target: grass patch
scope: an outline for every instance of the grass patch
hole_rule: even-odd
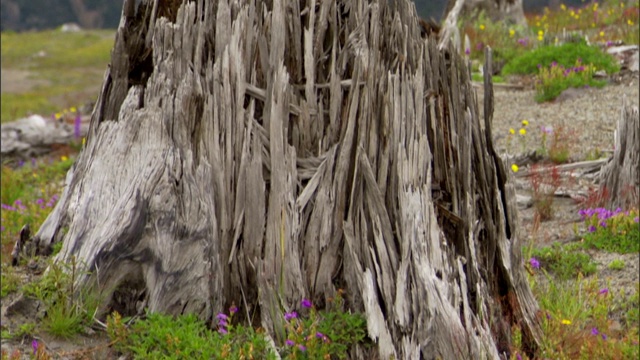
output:
[[[561,280],[566,280],[577,277],[582,275],[587,276],[595,273],[597,269],[596,264],[591,260],[590,256],[577,250],[580,248],[580,244],[572,244],[562,245],[558,243],[554,243],[551,247],[545,247],[532,250],[532,256],[539,261],[540,266]]]
[[[609,359],[637,358],[639,354],[639,348],[637,344],[638,332],[637,323],[631,324],[624,329],[613,326],[610,320],[610,316],[615,309],[615,298],[608,288],[599,288],[597,278],[584,279],[580,276],[575,281],[569,282],[558,281],[547,275],[547,285],[536,284],[535,277],[530,277],[530,281],[542,313],[542,324],[544,335],[542,346],[539,354],[540,358],[567,359],[582,359],[586,358]],[[637,302],[637,292],[635,296]]]
[[[604,208],[584,209],[579,212],[584,221],[588,231],[583,238],[583,247],[591,249],[600,249],[608,252],[624,254],[640,252],[640,232],[639,213],[638,209],[634,209],[624,212],[620,209],[613,210],[608,210]]]
[[[18,238],[22,226],[28,223],[33,231],[37,230],[52,210],[61,192],[65,177],[67,172],[73,164],[74,158],[63,157],[58,159],[38,160],[34,159],[26,163],[20,163],[16,169],[7,165],[2,166],[1,186],[2,190],[0,195],[2,211],[0,217],[0,232],[2,236],[2,257],[4,263],[10,261],[10,253],[13,245]]]
[[[1,284],[0,298],[3,298],[9,294],[18,290],[20,283],[20,277],[15,272],[14,268],[3,262],[2,267],[2,271],[0,275],[1,277]]]
[[[74,287],[79,276],[82,275],[79,265],[73,257],[69,263],[54,262],[50,264],[46,273],[37,281],[26,284],[23,288],[24,293],[41,301],[46,306],[46,315],[43,321],[44,329],[52,335],[63,338],[70,338],[82,332],[85,326],[90,325],[93,320],[99,301],[94,295],[90,287],[86,287],[79,290]]]
[[[71,106],[79,106],[95,99],[106,67],[110,60],[110,52],[114,42],[114,32],[110,30],[89,30],[76,33],[64,33],[58,30],[19,33],[7,32],[1,33],[2,71],[15,70],[29,71],[32,79],[38,81],[32,88],[25,92],[20,93],[2,92],[1,111],[1,122],[12,121],[32,113],[47,115]]]
[[[505,65],[502,71],[502,75],[509,75],[516,74],[520,75],[537,74],[540,67],[547,68],[554,64],[563,66],[565,68],[570,68],[574,66],[578,60],[581,60],[582,64],[595,66],[595,70],[605,70],[609,75],[619,71],[619,66],[614,58],[610,55],[603,52],[597,47],[590,46],[583,42],[580,43],[568,43],[558,46],[542,46],[515,58]]]
[[[174,318],[170,316],[154,313],[149,314],[145,320],[137,321],[131,327],[126,327],[123,320],[118,313],[112,314],[107,321],[107,332],[120,351],[131,355],[136,359],[160,358],[201,359],[223,358],[238,359],[274,359],[278,358],[327,359],[342,359],[347,358],[349,348],[354,344],[364,342],[366,337],[366,324],[363,316],[344,311],[342,299],[339,294],[326,311],[317,311],[308,299],[301,302],[302,310],[309,314],[304,316],[292,311],[284,315],[284,332],[286,339],[283,344],[270,345],[262,329],[234,323],[234,316],[239,309],[233,305],[228,313],[219,313],[216,317],[218,324],[217,331],[209,328],[193,314]]]

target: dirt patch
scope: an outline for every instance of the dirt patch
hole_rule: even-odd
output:
[[[1,93],[24,93],[30,91],[37,86],[47,85],[49,81],[34,78],[34,74],[31,72],[26,70],[8,69],[1,69]]]

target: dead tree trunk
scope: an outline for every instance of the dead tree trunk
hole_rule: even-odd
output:
[[[640,196],[640,119],[638,107],[627,104],[625,97],[621,110],[621,116],[619,120],[615,136],[615,142],[614,153],[611,159],[601,168],[600,193],[604,195],[606,207],[612,209],[619,207],[625,209],[637,207]]]
[[[536,318],[537,305],[525,278],[516,221],[514,189],[479,120],[476,99],[465,62],[452,51],[438,52],[435,40],[421,38],[414,6],[409,0],[287,1],[142,1],[126,0],[109,70],[91,120],[87,144],[68,175],[66,188],[57,206],[36,235],[40,250],[46,253],[53,242],[64,241],[59,261],[75,256],[92,272],[81,284],[97,284],[107,299],[106,306],[116,307],[126,288],[145,301],[149,310],[177,314],[190,312],[206,319],[235,301],[276,338],[284,314],[307,296],[320,306],[342,286],[351,309],[365,313],[370,337],[376,341],[381,358],[491,359],[509,351],[511,326],[521,327],[527,348],[533,353],[541,334]]]

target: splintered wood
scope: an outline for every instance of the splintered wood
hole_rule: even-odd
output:
[[[440,51],[434,37],[423,39],[413,3],[407,0],[291,1],[183,1],[173,19],[152,16],[162,13],[163,2],[144,0],[134,8],[134,0],[126,0],[109,71],[93,115],[87,144],[70,173],[64,195],[36,236],[42,251],[56,241],[65,241],[58,261],[75,256],[93,273],[81,281],[98,285],[108,299],[118,286],[137,286],[145,292],[149,310],[177,314],[191,312],[206,320],[235,302],[250,322],[257,319],[279,345],[283,342],[283,313],[299,306],[301,298],[310,298],[320,308],[343,287],[350,309],[365,313],[369,336],[377,342],[377,355],[385,359],[429,358],[464,359],[509,357],[510,326],[517,323],[522,330],[524,345],[532,355],[539,341],[540,329],[535,316],[537,306],[526,281],[521,256],[513,188],[479,121],[477,104],[467,65],[449,46]],[[353,352],[363,359],[372,356],[362,347]]]

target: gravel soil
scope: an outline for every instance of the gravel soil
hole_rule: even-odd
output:
[[[492,134],[496,148],[505,157],[505,164],[509,169],[512,163],[508,160],[524,153],[530,153],[541,147],[542,139],[541,126],[563,131],[566,136],[562,140],[570,146],[570,162],[611,156],[614,145],[614,135],[624,102],[639,107],[639,81],[638,72],[627,74],[611,84],[599,89],[595,88],[571,89],[563,93],[556,101],[539,104],[534,101],[534,89],[520,90],[509,90],[496,86],[494,90],[495,108],[492,126]],[[542,222],[537,221],[534,208],[527,204],[519,204],[520,234],[525,243],[539,247],[549,246],[554,242],[565,243],[579,241],[586,230],[578,214],[581,204],[572,198],[555,196],[553,206],[554,214],[552,219]],[[610,290],[617,294],[621,291],[628,295],[636,293],[640,279],[640,254],[621,255],[598,251],[587,252],[598,265],[597,277],[602,287],[608,286]],[[585,177],[565,176],[560,187],[564,190],[583,193],[597,189],[597,176]],[[529,179],[515,175],[515,184],[518,195],[530,196],[532,191]],[[608,269],[609,262],[618,258],[625,262],[625,269],[617,271]],[[526,134],[522,137],[518,131],[523,128],[522,121],[527,119]],[[478,101],[482,105],[483,89],[478,89]],[[519,173],[530,168],[525,165],[520,167]],[[509,135],[511,128],[515,130],[515,135]]]

